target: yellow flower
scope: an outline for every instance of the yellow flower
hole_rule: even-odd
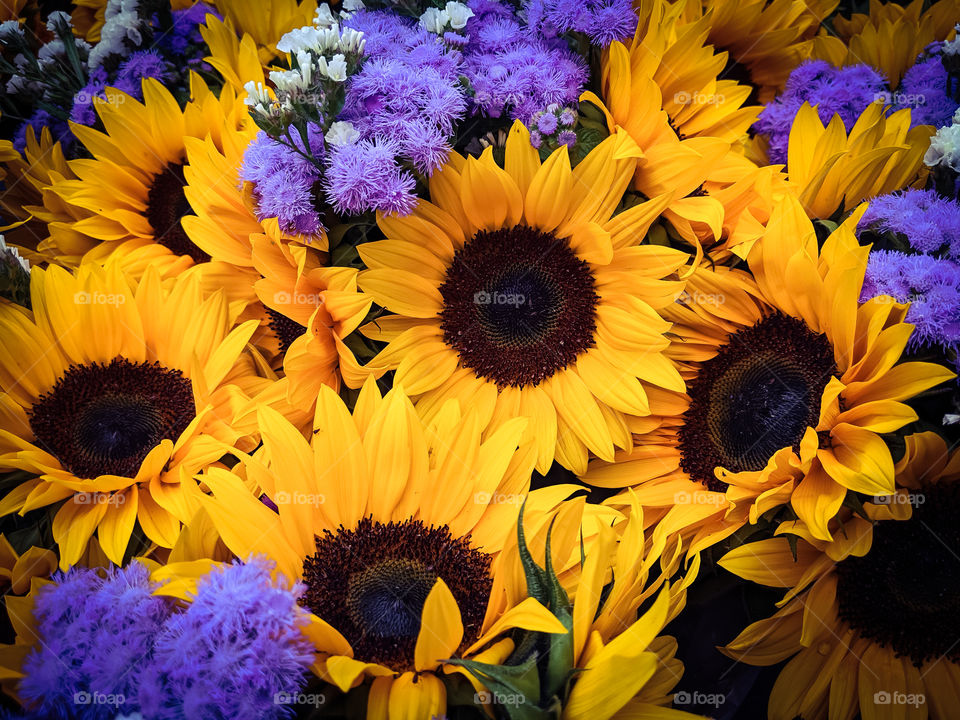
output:
[[[943,720],[955,717],[960,674],[960,655],[956,643],[960,613],[957,565],[960,542],[955,518],[960,509],[960,452],[948,453],[945,442],[932,432],[906,437],[906,452],[896,469],[898,482],[906,487],[893,496],[863,504],[869,520],[856,515],[837,525],[832,543],[816,539],[799,523],[783,524],[778,532],[797,535],[796,558],[784,536],[746,544],[724,555],[719,565],[742,577],[765,585],[790,589],[773,616],[751,624],[723,650],[728,656],[753,665],[771,665],[789,659],[774,686],[769,701],[769,720],[854,718],[858,711],[865,720],[898,717],[926,717]]]
[[[680,22],[681,4],[671,5],[660,0],[644,0],[639,12],[641,20],[631,43],[613,42],[605,52],[601,77],[602,100],[589,91],[581,97],[603,108],[611,132],[622,127],[639,146],[633,187],[646,197],[668,196],[664,215],[684,239],[696,245],[724,242],[723,248],[744,255],[761,233],[777,197],[789,190],[778,167],[760,167],[743,155],[747,130],[756,118],[761,107],[742,107],[752,89],[733,80],[718,79],[726,64],[726,53],[716,53],[706,42],[709,16],[685,25]]]
[[[728,75],[739,78],[757,87],[759,102],[770,102],[778,91],[782,90],[791,71],[810,56],[814,36],[822,21],[832,13],[838,4],[838,0],[815,0],[809,4],[798,0],[748,0],[744,2],[730,2],[723,0],[689,0],[683,4],[685,21],[692,22],[706,16],[709,29],[707,41],[719,49],[728,51],[734,67],[726,69]]]
[[[518,414],[533,419],[526,439],[535,445],[538,469],[545,472],[555,458],[567,468],[584,470],[589,452],[611,460],[615,447],[629,447],[628,417],[648,415],[647,387],[683,388],[680,376],[663,354],[668,326],[656,313],[683,291],[675,273],[689,258],[679,250],[640,243],[665,202],[660,197],[613,215],[632,174],[637,148],[623,131],[609,137],[572,170],[565,146],[541,163],[522,124],[516,122],[507,141],[504,168],[498,166],[489,147],[479,159],[452,154],[446,166],[430,178],[430,202],[421,201],[409,216],[377,218],[387,240],[359,245],[358,251],[369,269],[360,273],[358,286],[392,314],[360,328],[367,336],[390,343],[369,365],[371,370],[396,369],[395,383],[416,397],[418,410],[429,422],[450,398],[476,407],[493,431]]]
[[[822,28],[813,43],[812,58],[828,60],[836,66],[866,64],[881,71],[895,90],[905,71],[915,64],[917,56],[932,42],[952,39],[960,8],[959,0],[946,0],[930,4],[926,10],[924,0],[916,0],[905,6],[893,2],[887,3],[871,0],[868,14],[852,14],[848,21],[839,15],[833,19],[833,34]]]
[[[514,575],[498,571],[506,539],[515,532],[520,504],[527,492],[533,457],[517,449],[527,420],[514,417],[484,440],[475,408],[461,416],[458,403],[446,403],[431,423],[424,425],[399,387],[382,399],[372,379],[363,386],[352,416],[331,388],[321,388],[309,441],[283,417],[265,407],[259,411],[263,450],[243,460],[244,474],[278,507],[275,512],[257,498],[238,475],[215,467],[201,476],[212,492],[202,503],[223,541],[236,556],[264,555],[276,562],[279,573],[307,585],[303,603],[313,614],[307,631],[318,651],[314,672],[345,691],[372,678],[367,717],[417,720],[445,713],[447,692],[439,674],[443,660],[457,656],[498,663],[513,651],[513,642],[505,638],[478,652],[512,627],[553,633],[566,632],[560,622],[532,597],[500,612],[502,587],[516,585]],[[401,588],[404,602],[398,602],[394,588]]]
[[[250,321],[234,329],[234,318],[221,293],[205,298],[195,277],[162,284],[154,267],[136,284],[123,277],[116,262],[104,268],[88,263],[72,275],[59,267],[32,270],[32,312],[8,303],[0,304],[0,323],[4,340],[0,366],[0,468],[25,470],[38,476],[21,484],[0,501],[0,515],[25,512],[64,501],[53,520],[52,533],[59,547],[61,568],[75,564],[95,531],[108,559],[120,564],[136,520],[150,540],[163,547],[172,547],[183,523],[195,513],[201,492],[191,475],[217,461],[233,446],[249,451],[256,443],[255,429],[236,428],[233,417],[270,383],[256,375],[254,361],[243,351],[257,324]]]
[[[818,248],[815,231],[796,199],[789,199],[777,208],[762,240],[755,245],[748,260],[755,277],[739,270],[699,268],[689,280],[683,301],[664,311],[675,339],[667,353],[679,364],[687,385],[686,394],[663,395],[662,406],[666,411],[635,436],[634,451],[619,453],[614,463],[594,462],[583,480],[604,487],[641,486],[637,491],[645,507],[671,508],[681,527],[687,519],[697,531],[694,550],[716,541],[770,509],[789,502],[815,538],[830,540],[829,522],[838,512],[848,490],[884,496],[894,491],[893,460],[881,434],[895,431],[918,417],[903,401],[954,376],[948,369],[931,363],[899,362],[914,326],[903,322],[906,307],[885,296],[858,304],[869,248],[859,246],[853,231],[862,211],[854,214]]]
[[[809,217],[827,219],[839,211],[848,212],[864,200],[920,183],[926,173],[922,160],[934,128],[927,126],[910,127],[910,109],[904,109],[887,116],[881,103],[874,103],[867,108],[848,132],[838,114],[825,126],[821,122],[817,111],[805,102],[795,117],[789,136],[787,170],[790,182],[795,184],[801,201]]]

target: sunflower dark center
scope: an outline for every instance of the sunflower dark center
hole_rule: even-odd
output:
[[[79,478],[93,478],[105,474],[134,477],[147,453],[163,439],[176,440],[195,416],[192,384],[177,370],[170,370],[157,363],[133,363],[118,357],[110,363],[71,366],[50,391],[39,398],[30,411],[31,427],[39,444],[58,459],[65,468]]]
[[[445,342],[458,351],[462,364],[501,387],[537,385],[568,365],[593,344],[596,327],[596,284],[588,264],[577,257],[566,241],[525,226],[490,232],[481,231],[457,251],[440,288],[443,301],[441,321]]]
[[[286,353],[292,343],[306,331],[306,327],[300,324],[279,312],[270,308],[265,308],[267,316],[269,317],[269,326],[278,340],[281,353]]]
[[[210,255],[194,244],[183,229],[181,220],[184,216],[194,214],[184,192],[185,182],[183,164],[170,164],[154,178],[148,196],[147,208],[145,214],[154,232],[155,240],[176,254],[189,256],[197,263],[206,262],[211,259]]]
[[[806,428],[817,424],[823,390],[836,369],[830,344],[825,336],[814,333],[801,320],[775,313],[761,320],[753,326],[732,334],[716,356],[704,362],[688,390],[691,401],[678,434],[682,467],[693,479],[704,483],[712,490],[723,491],[727,485],[715,477],[714,470],[718,465],[735,472],[763,469],[772,455],[784,447],[797,448]]]
[[[478,638],[492,585],[489,556],[472,548],[468,539],[453,537],[447,527],[433,528],[412,520],[382,524],[366,518],[353,530],[340,529],[316,539],[316,554],[305,559],[303,575],[307,589],[300,603],[341,632],[350,643],[358,660],[383,664],[399,672],[413,669],[414,652],[425,602],[437,579],[443,580],[457,601],[464,628],[462,649]]]
[[[943,482],[925,486],[910,496],[914,506],[911,519],[906,521],[881,521],[874,526],[872,547],[864,557],[849,557],[836,565],[839,616],[861,635],[895,651],[898,656],[908,657],[919,667],[925,660],[943,658],[953,663],[960,662],[960,548],[960,525],[956,520],[960,507],[960,482]]]

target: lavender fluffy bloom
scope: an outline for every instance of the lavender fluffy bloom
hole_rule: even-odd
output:
[[[402,170],[395,159],[400,149],[396,141],[383,139],[371,140],[361,140],[356,143],[339,147],[329,153],[324,188],[331,203],[338,212],[344,214],[357,214],[372,210],[380,210],[388,214],[404,215],[412,211],[418,200],[413,193],[416,183],[411,174]]]
[[[120,65],[115,83],[116,88],[133,88],[132,95],[138,99],[142,99],[142,80],[148,78],[154,78],[165,84],[177,77],[171,66],[155,50],[143,50],[134,52]]]
[[[624,40],[632,36],[636,28],[638,19],[631,0],[529,0],[526,6],[526,14],[528,25],[549,38],[553,35],[572,31],[585,34],[595,46],[605,47],[615,40]]]
[[[926,255],[908,255],[894,251],[877,250],[870,254],[860,301],[881,295],[890,295],[900,302],[912,302],[905,319],[916,326],[908,344],[909,349],[919,350],[933,346],[956,350],[960,343],[960,264],[948,259],[942,259]]]
[[[169,599],[153,596],[148,570],[137,561],[124,569],[112,568],[101,578],[98,571],[78,568],[53,576],[54,583],[38,592],[34,609],[38,632],[43,641],[24,661],[24,677],[19,686],[19,693],[27,707],[47,718],[110,718],[120,711],[134,711],[138,684],[138,670],[150,659],[155,638],[172,611]],[[124,703],[117,705],[102,704],[78,705],[74,702],[75,693],[94,693],[124,697]]]
[[[931,57],[917,63],[906,71],[901,82],[899,90],[894,95],[896,109],[911,107],[911,126],[930,125],[937,127],[949,125],[959,105],[947,93],[948,81],[947,72],[939,57]]]
[[[301,633],[307,617],[296,602],[304,590],[302,585],[275,584],[271,577],[272,562],[252,558],[248,563],[237,563],[214,570],[199,580],[195,597],[185,612],[172,616],[156,639],[152,663],[141,675],[139,700],[145,716],[159,720],[185,720],[195,718],[234,720],[256,720],[289,716],[291,707],[274,702],[277,693],[296,694],[303,685],[314,656],[312,643]]]
[[[212,6],[202,2],[199,2],[184,9],[172,11],[172,31],[160,34],[157,40],[157,45],[168,54],[179,57],[184,56],[193,47],[201,46],[204,42],[199,30],[199,26],[205,23],[207,14],[211,14],[222,20],[222,15]]]
[[[558,144],[567,145],[569,149],[574,146],[577,140],[576,133],[570,130],[563,130],[558,134],[557,139]]]
[[[240,179],[254,183],[259,219],[277,217],[282,230],[293,233],[316,234],[322,230],[321,220],[315,206],[314,187],[319,180],[321,173],[316,165],[290,148],[275,141],[261,131],[246,149],[240,171]],[[317,130],[311,137],[311,148],[316,156],[322,160],[322,141]],[[295,140],[299,137],[294,131]]]
[[[542,115],[537,121],[537,128],[542,134],[551,135],[557,130],[558,120],[556,115],[548,112]]]
[[[816,106],[821,122],[828,123],[835,114],[839,114],[845,127],[849,131],[863,111],[877,99],[889,95],[883,75],[866,64],[837,68],[823,60],[811,60],[800,64],[790,75],[783,93],[765,107],[754,124],[753,131],[769,135],[769,160],[775,164],[785,164],[787,160],[787,149],[790,130],[797,112],[804,102]]]
[[[461,58],[458,52],[447,47],[434,35],[428,32],[415,21],[388,11],[361,11],[353,14],[343,25],[364,33],[365,44],[364,55],[368,60],[375,59],[401,60],[412,66],[423,68],[428,67],[449,79],[456,79]]]
[[[874,198],[858,224],[858,233],[870,229],[880,232],[894,232],[905,236],[911,247],[920,252],[930,254],[945,254],[955,260],[960,260],[960,203],[940,197],[934,190],[909,189],[902,192]]]
[[[474,102],[476,110],[492,117],[500,117],[506,112],[510,118],[526,122],[536,112],[549,104],[570,105],[575,103],[587,78],[587,68],[579,57],[566,50],[548,48],[538,40],[527,40],[494,52],[478,54],[465,53],[464,74],[475,91]]]
[[[73,146],[75,139],[66,122],[53,116],[45,110],[39,108],[18,128],[13,139],[13,146],[18,152],[23,153],[26,147],[26,136],[28,128],[32,128],[36,136],[39,137],[44,127],[49,128],[53,141],[59,141],[66,152]]]

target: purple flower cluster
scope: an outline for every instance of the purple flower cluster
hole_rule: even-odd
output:
[[[821,122],[828,123],[835,114],[839,114],[848,132],[862,112],[877,99],[889,97],[886,82],[882,74],[866,64],[837,68],[823,60],[811,60],[800,64],[790,75],[783,93],[765,107],[752,127],[755,132],[765,134],[769,137],[769,161],[774,164],[785,164],[790,130],[797,112],[804,102],[817,107]]]
[[[396,158],[401,149],[397,143],[388,139],[363,140],[337,148],[331,155],[331,160],[327,167],[324,188],[329,200],[337,212],[347,214],[361,213],[370,209],[377,209],[389,214],[405,215],[412,211],[416,205],[417,199],[414,193],[416,182],[414,177],[398,165]]]
[[[186,8],[172,11],[172,28],[157,38],[157,46],[170,55],[179,58],[185,58],[188,65],[192,68],[201,64],[204,53],[204,42],[198,28],[205,23],[207,14],[211,14],[222,20],[222,15],[212,6],[203,2],[199,2]]]
[[[899,90],[894,96],[896,110],[906,107],[911,107],[911,126],[928,125],[935,127],[950,125],[952,118],[958,107],[958,103],[948,95],[948,76],[939,56],[934,56],[922,60],[907,70],[902,79]]]
[[[916,350],[937,346],[956,352],[960,344],[960,265],[954,261],[921,254],[906,254],[895,251],[877,250],[870,254],[860,301],[882,295],[891,296],[900,302],[912,302],[905,320],[916,326],[907,347]]]
[[[25,121],[18,128],[13,139],[14,148],[22,154],[26,147],[26,134],[30,127],[38,138],[44,127],[48,127],[54,142],[59,141],[66,151],[73,147],[75,138],[66,122],[53,116],[44,109],[38,109]]]
[[[905,191],[873,198],[858,225],[858,233],[868,229],[880,232],[895,232],[905,237],[912,248],[921,253],[945,255],[960,262],[960,203],[940,197],[934,190],[909,189]]]
[[[623,41],[631,37],[636,29],[638,19],[631,0],[528,0],[525,8],[528,25],[546,37],[551,37],[572,31],[582,33],[587,36],[594,45],[604,47],[617,40]]]
[[[466,27],[471,38],[464,51],[463,73],[472,86],[474,111],[495,118],[506,116],[526,122],[537,112],[552,104],[575,105],[587,78],[588,69],[580,57],[570,51],[562,40],[540,36],[521,24],[508,7],[492,0],[470,0],[469,5],[475,14]]]
[[[241,179],[254,183],[259,219],[277,217],[282,229],[290,233],[318,234],[323,228],[316,206],[315,187],[321,178],[321,173],[316,164],[303,155],[260,132],[246,150],[240,172]],[[322,159],[325,153],[323,138],[318,127],[314,125],[310,134],[310,151],[314,157]],[[305,150],[298,133],[293,131],[293,140],[300,150]]]
[[[298,693],[313,658],[313,646],[301,631],[305,617],[297,601],[303,589],[272,581],[272,562],[255,559],[218,568],[199,580],[195,598],[182,612],[170,599],[153,595],[148,570],[137,561],[124,569],[96,570],[76,568],[53,577],[54,583],[38,592],[34,611],[41,643],[24,659],[24,677],[18,688],[29,718],[97,719],[138,713],[160,720],[196,718],[252,720],[288,716],[291,708],[274,702],[276,693]]]
[[[155,639],[172,611],[172,605],[167,599],[153,596],[147,569],[137,561],[125,568],[102,571],[76,568],[54,577],[54,583],[37,594],[34,611],[41,643],[25,659],[23,669],[25,676],[19,686],[19,694],[26,707],[42,717],[59,718],[108,718],[134,705],[138,690],[138,668],[150,663]],[[124,702],[77,705],[74,696],[98,693]]]
[[[268,562],[252,561],[246,564],[239,563],[213,571],[199,581],[196,596],[185,612],[172,615],[154,642],[152,667],[140,677],[140,703],[145,716],[159,720],[186,720],[192,718],[215,720],[254,720],[279,717],[292,713],[292,707],[274,702],[276,693],[296,695],[303,684],[306,670],[313,661],[313,646],[300,630],[307,617],[298,607],[297,599],[304,588],[273,584]]]

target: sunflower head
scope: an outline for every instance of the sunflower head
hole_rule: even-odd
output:
[[[539,469],[545,471],[555,458],[568,467],[584,468],[588,451],[611,459],[614,445],[627,446],[626,417],[650,414],[646,387],[681,388],[679,375],[661,354],[667,343],[658,309],[671,303],[684,287],[675,272],[688,260],[684,252],[642,243],[648,228],[664,205],[661,197],[614,214],[632,175],[638,149],[623,130],[613,134],[573,168],[564,146],[541,163],[522,124],[516,123],[507,141],[503,168],[495,162],[490,147],[478,158],[453,154],[445,167],[430,179],[431,202],[421,201],[410,216],[377,219],[387,239],[358,246],[368,269],[357,278],[360,288],[393,314],[361,328],[367,336],[390,343],[368,366],[373,372],[396,368],[396,382],[415,397],[419,408],[429,420],[452,398],[477,405],[492,430],[517,413],[533,418],[538,433],[527,436],[535,445]]]

